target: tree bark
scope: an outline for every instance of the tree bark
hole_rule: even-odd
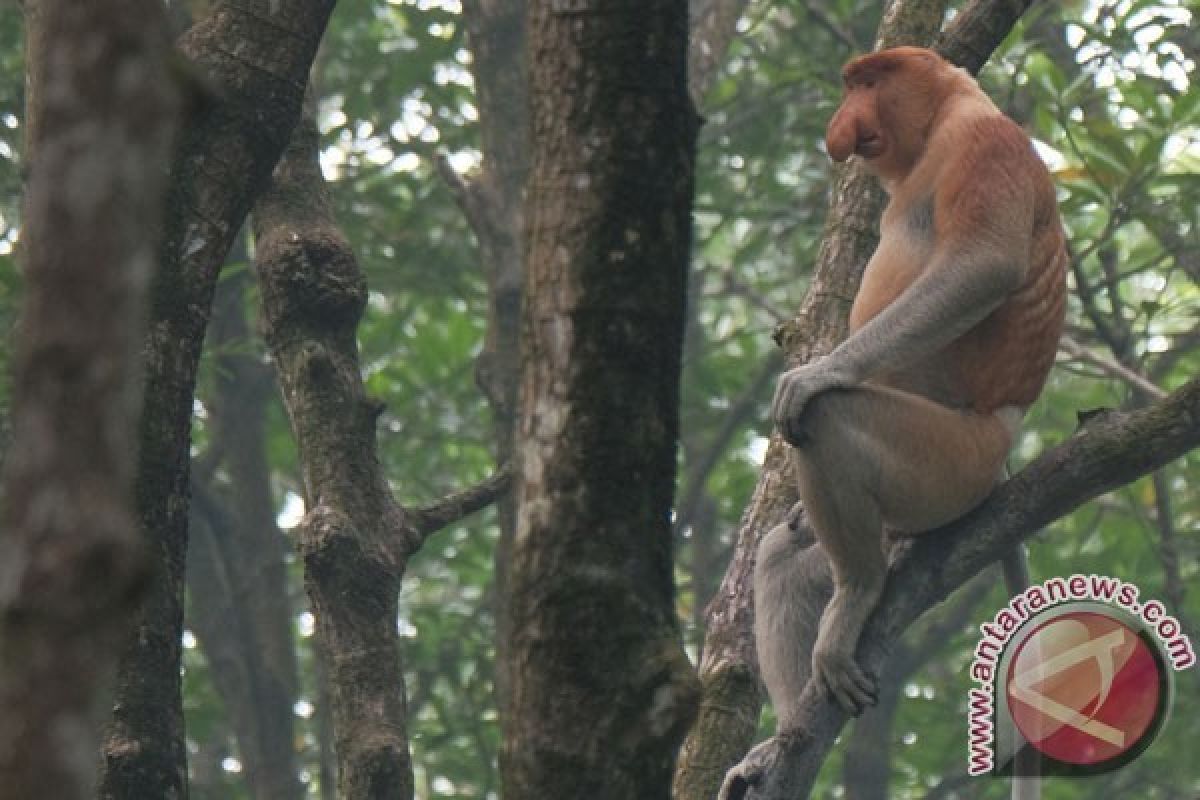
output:
[[[522,208],[529,168],[528,89],[524,55],[525,0],[465,0],[463,7],[479,112],[482,162],[479,172],[471,177],[454,174],[445,160],[438,166],[476,237],[488,290],[486,339],[476,365],[476,378],[492,411],[496,466],[511,462],[517,398],[524,231]],[[711,85],[747,0],[711,0],[700,7],[692,3],[688,82],[697,103]],[[500,539],[496,547],[495,570],[497,672],[495,693],[501,712],[508,692],[506,647],[511,636],[502,599],[507,595],[507,573],[515,522],[515,508],[510,494],[497,499]]]
[[[518,419],[517,532],[513,547],[507,609],[512,631],[507,669],[511,686],[500,765],[506,795],[511,800],[554,797],[623,798],[667,797],[677,746],[694,712],[696,684],[682,647],[674,606],[670,519],[675,469],[679,386],[696,122],[686,87],[687,5],[683,0],[634,1],[538,0],[529,4],[528,23],[533,162],[526,212],[528,228],[522,338],[522,380]]]
[[[211,675],[238,740],[245,783],[252,797],[262,800],[289,800],[303,795],[296,765],[294,711],[298,682],[291,602],[284,559],[290,547],[276,525],[265,439],[268,409],[276,394],[273,372],[261,359],[261,344],[250,332],[243,300],[251,276],[242,271],[220,282],[217,290],[210,340],[214,354],[214,392],[204,400],[209,413],[209,447],[202,456],[192,484],[197,508],[192,520],[204,522],[192,529],[187,565],[188,619],[209,661]],[[219,467],[225,478],[220,484],[212,477]]]
[[[102,798],[187,797],[180,676],[182,604],[189,498],[189,437],[196,371],[218,272],[255,195],[265,183],[299,115],[307,74],[335,0],[245,0],[217,3],[211,13],[180,38],[179,48],[203,77],[190,79],[195,91],[192,112],[171,169],[158,271],[152,284],[149,331],[144,348],[146,379],[137,474],[137,507],[140,524],[153,543],[156,572],[135,631],[122,655],[112,719],[107,732],[100,794]]]
[[[316,619],[317,645],[329,692],[338,770],[338,797],[347,800],[379,800],[411,797],[414,790],[407,734],[406,704],[397,630],[397,594],[407,562],[431,533],[488,505],[509,488],[510,474],[503,470],[479,485],[448,496],[426,508],[408,510],[395,501],[377,455],[376,422],[383,406],[366,395],[360,374],[356,330],[368,299],[365,281],[352,251],[333,218],[318,160],[318,134],[312,118],[305,118],[297,128],[268,188],[254,208],[254,228],[258,245],[255,262],[261,288],[265,334],[275,362],[303,467],[307,513],[298,528],[307,591]]]
[[[316,620],[317,644],[328,673],[338,771],[338,797],[353,800],[412,797],[414,789],[407,734],[406,705],[397,631],[397,594],[404,565],[418,542],[408,513],[394,501],[377,455],[375,424],[382,407],[366,396],[360,375],[355,333],[366,303],[366,285],[349,244],[335,225],[317,158],[318,133],[307,117],[294,133],[270,186],[255,205],[256,264],[261,288],[265,334],[273,356],[299,450],[303,470],[307,513],[298,528],[307,591]]]
[[[14,368],[12,441],[5,468],[0,551],[0,798],[91,798],[102,720],[111,689],[118,651],[146,585],[148,558],[133,510],[134,442],[141,374],[137,347],[144,329],[146,292],[155,250],[170,144],[178,122],[179,96],[166,71],[170,45],[161,4],[152,0],[97,0],[89,3],[29,0],[30,170],[23,237],[26,289]]]
[[[464,10],[479,113],[482,162],[480,172],[468,181],[449,175],[450,184],[476,236],[487,287],[487,321],[485,341],[474,371],[491,411],[496,466],[511,464],[517,407],[524,229],[522,209],[529,169],[528,86],[524,45],[525,0],[466,0]],[[496,658],[495,699],[502,716],[508,695],[507,648],[512,635],[503,599],[508,591],[507,575],[515,526],[515,505],[509,492],[496,501],[500,536],[494,556],[494,599]]]

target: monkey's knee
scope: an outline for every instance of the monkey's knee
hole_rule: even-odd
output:
[[[756,570],[765,569],[775,570],[779,568],[781,562],[792,558],[815,541],[809,531],[801,513],[798,519],[791,515],[782,523],[771,529],[761,540],[756,555]]]
[[[792,426],[797,437],[792,443],[801,457],[819,457],[831,448],[844,448],[849,433],[856,427],[868,399],[866,391],[859,389],[834,389],[816,395],[809,400],[800,416]]]

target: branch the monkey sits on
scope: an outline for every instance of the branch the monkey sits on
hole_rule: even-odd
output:
[[[1035,401],[1053,362],[1064,318],[1067,251],[1050,176],[1021,128],[996,108],[970,75],[929,50],[903,46],[854,59],[843,70],[845,97],[827,127],[828,154],[839,163],[856,154],[881,181],[890,199],[881,220],[879,245],[868,263],[850,314],[850,337],[828,355],[786,372],[778,384],[771,415],[783,438],[793,446],[801,500],[816,538],[831,562],[835,592],[822,616],[812,651],[812,679],[852,715],[876,700],[876,682],[854,659],[859,636],[882,591],[886,572],[883,530],[913,535],[951,522],[981,502],[1002,478],[1006,457],[1025,411]],[[795,665],[801,635],[780,624],[787,605],[802,592],[790,553],[797,549],[795,532],[783,525],[766,535],[758,553],[755,578],[756,641],[763,678],[784,731],[792,722],[804,675]]]

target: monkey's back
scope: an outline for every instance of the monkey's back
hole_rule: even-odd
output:
[[[972,408],[982,413],[990,413],[1000,408],[1012,406],[1025,410],[1035,401],[1053,364],[1064,321],[1066,301],[1066,272],[1069,262],[1069,255],[1056,204],[1054,188],[1043,165],[1039,161],[1033,170],[1038,176],[1035,203],[1034,227],[1028,268],[1022,285],[995,311],[949,347],[948,356],[959,375]]]

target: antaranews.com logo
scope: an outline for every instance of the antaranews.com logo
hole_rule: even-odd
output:
[[[1147,749],[1165,722],[1173,691],[1173,673],[1194,666],[1196,659],[1191,642],[1159,600],[1140,602],[1138,587],[1112,577],[1076,574],[1066,578],[1052,578],[1017,595],[988,622],[979,626],[982,635],[974,653],[970,676],[979,685],[969,691],[968,772],[972,775],[1014,775],[1032,761],[1040,775],[1085,775],[1106,772],[1127,764]],[[1017,759],[1017,755],[1029,747],[1038,754],[1036,759]]]

